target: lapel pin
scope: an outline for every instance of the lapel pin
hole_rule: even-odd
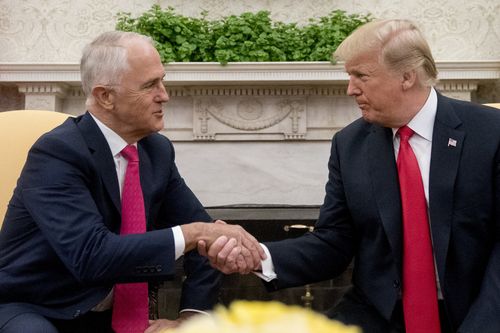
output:
[[[455,139],[449,138],[448,143],[448,147],[456,147],[457,143],[457,141]]]

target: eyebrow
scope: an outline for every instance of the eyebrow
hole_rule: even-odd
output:
[[[157,77],[149,80],[145,82],[145,83],[140,86],[143,87],[144,87],[156,81],[159,81],[157,80],[163,81],[164,77],[166,76],[166,72],[165,71],[161,77]]]
[[[372,75],[375,71],[376,73],[376,68],[373,68],[369,66],[356,66],[356,67],[350,70],[351,71],[345,71],[350,75],[359,75],[361,74],[366,75]]]

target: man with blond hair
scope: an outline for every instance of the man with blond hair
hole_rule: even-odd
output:
[[[335,56],[344,63],[349,79],[347,93],[355,99],[363,116],[334,135],[332,143],[326,194],[314,231],[298,238],[264,244],[270,255],[257,269],[261,268],[271,290],[299,285],[333,278],[343,272],[354,258],[352,288],[329,314],[333,318],[362,327],[364,333],[377,332],[433,332],[500,332],[500,114],[498,110],[446,97],[437,92],[433,85],[437,78],[437,70],[429,46],[415,24],[406,20],[381,20],[365,24],[350,35],[335,52]],[[235,271],[237,266],[231,254],[232,246],[222,239],[209,249],[200,248],[216,266],[228,273]]]

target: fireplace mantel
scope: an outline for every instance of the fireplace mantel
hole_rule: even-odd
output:
[[[331,138],[334,133],[360,116],[359,110],[353,99],[346,94],[348,79],[342,66],[324,62],[309,62],[285,63],[230,63],[224,66],[217,63],[171,63],[166,65],[166,84],[171,100],[165,104],[165,129],[161,132],[175,142],[178,169],[205,206],[253,204],[320,205],[323,200]],[[0,84],[20,92],[26,109],[49,109],[77,115],[85,110],[85,98],[82,92],[78,64],[72,63],[51,64],[0,63]],[[443,94],[468,101],[481,85],[490,85],[500,79],[500,61],[469,61],[465,62],[439,61],[438,66],[440,80],[436,87]]]
[[[166,65],[166,85],[172,98],[167,107],[172,114],[172,121],[166,124],[165,133],[175,141],[195,141],[322,140],[329,140],[333,130],[338,130],[358,116],[358,111],[352,100],[345,97],[348,78],[342,65],[325,62],[243,62],[224,65],[217,63],[170,63]],[[84,98],[80,82],[79,65],[74,63],[0,63],[0,84],[17,86],[20,93],[24,94],[26,109],[49,109],[76,115],[84,111]],[[500,61],[438,61],[439,80],[437,87],[443,94],[468,101],[481,83],[500,79]],[[339,110],[332,117],[331,108]]]
[[[346,83],[348,79],[342,65],[335,65],[328,62],[248,62],[230,63],[223,65],[216,63],[205,63],[170,63],[165,66],[167,74],[166,79],[167,85],[220,85],[237,83],[242,84],[260,85],[273,83],[290,84],[333,84]],[[79,64],[72,63],[0,63],[0,83],[64,83],[70,86],[80,86]],[[496,61],[437,61],[440,80],[491,80],[500,79],[500,60]]]

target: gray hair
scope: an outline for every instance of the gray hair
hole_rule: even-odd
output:
[[[379,60],[393,70],[400,73],[411,70],[416,70],[420,83],[425,86],[430,86],[436,83],[438,72],[430,48],[422,33],[414,23],[408,20],[379,20],[367,23],[357,29],[342,42],[334,53],[335,58],[339,60],[349,61],[358,55],[368,52],[379,52],[380,59]]]
[[[87,103],[93,100],[92,93],[93,87],[97,85],[114,85],[120,83],[123,73],[128,69],[127,48],[126,43],[133,39],[140,39],[146,41],[154,46],[153,40],[149,37],[132,32],[114,31],[109,31],[100,35],[84,48],[80,64],[81,80],[83,90],[87,98]]]

